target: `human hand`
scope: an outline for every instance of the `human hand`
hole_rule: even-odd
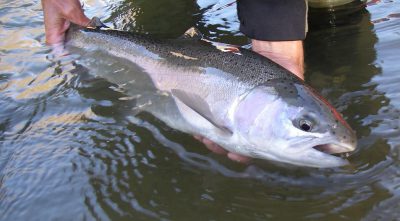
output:
[[[194,138],[198,140],[204,144],[209,150],[217,154],[225,155],[230,159],[237,162],[243,163],[247,163],[252,159],[250,158],[236,153],[230,152],[229,152],[210,140],[204,137],[200,136],[194,136]]]
[[[79,0],[62,0],[64,1],[56,0],[42,0],[42,6],[44,13],[44,18],[46,37],[46,44],[53,45],[63,43],[65,39],[65,33],[68,29],[70,25],[70,22],[74,23],[78,25],[86,27],[89,24],[90,20],[84,13]]]

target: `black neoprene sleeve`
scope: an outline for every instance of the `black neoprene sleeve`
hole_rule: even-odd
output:
[[[237,9],[240,22],[240,31],[250,38],[258,40],[275,41],[302,40],[305,38],[307,30],[307,7],[306,0],[237,0]]]

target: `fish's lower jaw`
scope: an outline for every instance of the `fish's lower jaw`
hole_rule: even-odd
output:
[[[313,150],[306,154],[305,153],[304,160],[303,160],[297,163],[293,163],[301,166],[317,168],[332,168],[345,166],[349,164],[348,160],[341,157],[321,152],[317,150],[313,149]]]
[[[273,162],[282,163],[287,164],[293,166],[293,165],[308,168],[332,168],[345,166],[349,164],[349,161],[340,157],[335,156],[327,154],[326,154],[319,152],[325,156],[314,157],[316,156],[311,156],[305,157],[302,159],[287,158],[277,157],[279,156],[268,157],[268,159],[264,157],[257,157],[259,158]]]
[[[332,168],[345,166],[349,164],[348,160],[342,157],[330,154],[331,153],[325,153],[310,146],[305,146],[301,147],[297,146],[295,147],[291,146],[289,147],[283,148],[278,152],[265,152],[253,153],[253,157],[261,159],[294,165],[298,166],[316,168]]]
[[[342,156],[349,156],[351,152],[353,152],[356,148],[354,145],[350,144],[344,144],[342,143],[338,144],[330,143],[326,143],[328,144],[324,144],[318,145],[313,147],[314,149],[322,152],[328,154]]]

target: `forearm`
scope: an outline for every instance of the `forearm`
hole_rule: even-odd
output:
[[[256,52],[264,56],[269,58],[284,67],[303,79],[304,77],[304,56],[302,39],[304,41],[307,30],[307,6],[305,0],[237,0],[238,15],[240,22],[240,30],[248,37],[252,39],[252,49]]]

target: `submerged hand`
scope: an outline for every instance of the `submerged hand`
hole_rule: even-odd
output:
[[[89,18],[85,16],[79,0],[62,0],[64,1],[56,0],[42,0],[42,6],[44,13],[44,18],[46,37],[46,43],[52,45],[56,44],[63,43],[65,39],[65,33],[69,27],[71,22],[81,26],[86,26],[90,22]]]
[[[200,136],[194,136],[195,138],[196,139],[203,143],[209,150],[217,154],[225,155],[230,159],[237,162],[244,163],[248,163],[251,159],[251,158],[238,154],[230,152],[229,152],[221,147],[210,140],[204,137]]]

